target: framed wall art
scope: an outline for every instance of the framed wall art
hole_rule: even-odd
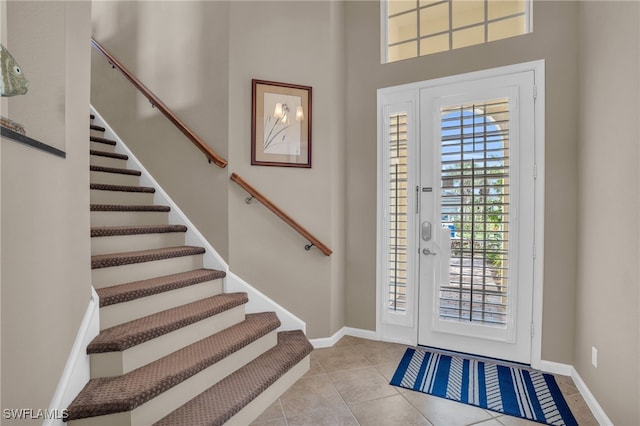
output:
[[[311,168],[312,146],[311,136],[312,132],[312,87],[306,86],[253,79],[252,84],[252,120],[251,165]]]

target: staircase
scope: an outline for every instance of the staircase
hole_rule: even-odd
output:
[[[275,312],[245,313],[247,293],[224,293],[225,271],[203,268],[206,248],[185,245],[186,226],[169,223],[170,206],[154,205],[155,188],[140,186],[141,171],[127,169],[128,156],[115,152],[116,142],[105,138],[103,127],[91,124],[90,176],[91,209],[92,283],[100,299],[100,333],[87,347],[91,365],[91,379],[67,409],[69,425],[201,425],[248,424],[308,370],[311,347],[302,330],[277,332],[281,324]]]

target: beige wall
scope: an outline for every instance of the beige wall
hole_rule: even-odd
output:
[[[579,175],[579,215],[576,331],[574,366],[614,424],[625,425],[640,425],[640,390],[639,289],[638,262],[640,258],[639,217],[639,137],[638,120],[640,116],[639,100],[640,10],[638,2],[584,2],[580,4],[579,99],[580,126]],[[591,346],[598,349],[598,368],[591,366]]]
[[[546,157],[544,313],[542,359],[572,364],[573,341],[575,306],[577,175],[577,2],[534,2],[534,32],[519,37],[384,65],[380,64],[379,2],[375,1],[346,2],[347,80],[347,249],[346,326],[375,329],[376,192],[376,90],[380,88],[539,59],[546,59]]]
[[[63,115],[51,112],[57,119],[56,125],[62,129],[66,153],[66,160],[2,138],[1,146],[1,282],[1,335],[2,357],[1,408],[48,408],[68,357],[69,352],[90,299],[88,155],[89,50],[86,41],[90,33],[90,2],[69,2],[64,5],[65,25],[62,32],[57,29],[50,35],[55,41],[42,37],[37,43],[63,43],[65,47],[61,60],[65,66]],[[8,26],[8,40],[18,39],[42,23],[43,15],[34,15],[34,20],[21,27]],[[39,8],[60,7],[61,3],[55,5],[42,3]],[[27,50],[16,55],[30,55],[26,45]],[[3,420],[2,424],[17,424]]]
[[[231,162],[226,171],[207,165],[200,153],[188,144],[181,135],[96,54],[92,53],[92,102],[195,224],[229,263],[233,271],[307,322],[309,337],[328,337],[344,325],[344,287],[345,265],[344,245],[345,153],[345,78],[343,4],[338,2],[95,2],[93,10],[93,30],[95,37],[217,151]],[[250,166],[251,82],[253,78],[313,86],[313,168],[309,169]],[[246,206],[244,192],[228,180],[230,172],[237,172],[330,247],[335,253],[328,258],[316,250],[304,251],[306,241],[258,203]]]
[[[93,36],[149,88],[215,151],[223,157],[228,158],[229,149],[228,132],[228,32],[229,4],[225,2],[93,2]],[[209,163],[200,151],[193,145],[118,72],[111,69],[104,58],[92,48],[91,102],[196,226],[223,257],[228,260],[228,222],[227,189],[228,171]]]
[[[47,144],[61,150],[65,149],[64,127],[65,107],[65,77],[66,67],[64,54],[65,50],[65,9],[64,2],[57,2],[50,4],[40,1],[25,2],[11,1],[7,5],[7,13],[10,18],[8,25],[8,48],[22,69],[29,82],[28,95],[11,97],[9,101],[10,108],[8,117],[24,126],[27,135],[37,140],[46,140]],[[31,25],[30,31],[20,31],[18,36],[12,35],[16,28],[24,28]],[[36,27],[31,24],[38,21]],[[41,40],[49,40],[43,44]]]
[[[237,186],[230,187],[229,199],[230,267],[239,275],[307,322],[307,331],[310,338],[329,337],[344,325],[344,270],[345,266],[344,235],[345,118],[343,4],[338,2],[233,2],[231,7],[229,132],[230,170],[238,173],[332,249],[335,253],[328,258],[316,249],[306,252],[303,247],[307,242],[279,219],[257,203],[245,205],[246,194]],[[298,169],[250,165],[250,141],[251,79],[259,79],[312,86],[313,95],[312,169]]]

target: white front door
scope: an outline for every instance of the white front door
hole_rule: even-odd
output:
[[[424,88],[420,90],[419,240],[419,262],[418,344],[526,363],[531,363],[532,322],[532,301],[534,284],[535,224],[534,70],[501,76]]]

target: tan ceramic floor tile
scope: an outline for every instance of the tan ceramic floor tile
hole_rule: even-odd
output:
[[[285,418],[283,417],[279,419],[270,420],[266,421],[259,421],[257,420],[252,423],[251,422],[251,426],[287,426],[287,422]]]
[[[492,419],[478,423],[477,423],[472,426],[503,426],[497,419],[493,418]]]
[[[348,405],[394,395],[399,395],[393,386],[389,385],[387,380],[373,367],[368,368],[329,374],[329,377],[340,394]]]
[[[575,385],[571,377],[558,375],[554,375],[554,377],[559,386],[562,393],[565,397],[577,394],[580,392]]]
[[[326,375],[318,375],[298,380],[288,391],[282,395],[280,399],[284,413],[290,424],[293,418],[297,423],[303,424],[310,419],[320,419],[325,418],[334,420],[352,417],[350,411],[339,393]]]
[[[280,400],[266,410],[252,425],[292,426],[299,425],[321,426],[326,425],[366,425],[385,426],[418,424],[423,425],[469,426],[534,426],[540,424],[519,418],[508,416],[460,403],[388,385],[405,350],[406,346],[367,340],[346,335],[333,347],[314,350],[311,354],[311,366],[309,372],[282,396]],[[555,377],[574,415],[581,426],[597,426],[596,421],[571,379],[563,376]],[[400,414],[395,411],[401,407]]]
[[[580,394],[575,394],[577,395],[565,396],[566,401],[569,406],[572,413],[580,426],[597,426],[598,423],[588,406]]]
[[[369,341],[369,340],[351,336],[344,336],[337,342],[336,343],[333,347],[339,347],[350,346],[363,343]]]
[[[286,425],[286,420],[279,399],[269,406],[251,425],[253,426],[270,425]]]
[[[325,370],[322,367],[319,361],[313,357],[311,357],[310,360],[310,367],[309,371],[307,371],[303,377],[308,377],[317,375],[322,374],[326,374]]]
[[[313,359],[318,361],[324,370],[328,373],[370,367],[371,365],[362,352],[357,346],[352,346],[336,347],[316,350],[316,355]]]
[[[384,376],[387,381],[391,381],[391,380],[397,369],[398,365],[398,361],[394,362],[391,362],[375,365],[375,367],[378,371],[378,372]],[[400,388],[396,389],[400,390]]]
[[[469,405],[436,397],[418,392],[407,392],[402,394],[410,403],[414,406],[435,426],[463,426],[478,423],[484,421],[491,420],[492,416],[483,409]]]
[[[361,426],[379,426],[383,425],[385,426],[426,425],[431,425],[422,414],[418,412],[415,408],[400,395],[397,395],[374,400],[358,403],[351,406],[351,410]]]
[[[503,415],[496,418],[502,425],[507,426],[540,426],[540,423],[534,422],[529,420],[516,417]]]
[[[359,345],[365,355],[366,359],[373,365],[377,365],[392,362],[399,363],[406,350],[407,347],[403,345],[379,342],[371,342]]]

